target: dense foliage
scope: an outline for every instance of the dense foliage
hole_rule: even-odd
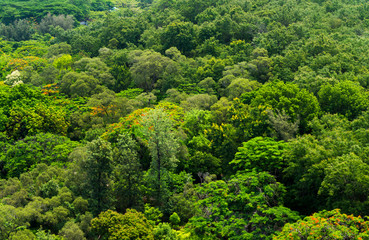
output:
[[[369,2],[362,0],[243,0],[170,0],[28,0],[18,1],[2,0],[0,8],[0,239],[72,240],[77,239],[296,239],[368,239],[369,192]]]

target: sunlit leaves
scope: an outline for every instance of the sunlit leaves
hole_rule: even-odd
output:
[[[244,171],[258,171],[256,172],[266,171],[274,175],[278,176],[285,164],[283,160],[283,154],[286,143],[274,141],[273,139],[260,137],[257,137],[243,143],[243,147],[239,147],[234,160],[229,163],[234,166],[235,170],[243,172]]]
[[[124,239],[126,240],[143,239],[153,240],[152,226],[143,214],[132,209],[127,209],[127,213],[122,214],[109,210],[105,212],[101,212],[99,216],[93,219],[91,223],[93,230],[97,232],[100,237],[104,237],[109,240],[113,240]]]

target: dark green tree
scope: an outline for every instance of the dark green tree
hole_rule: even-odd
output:
[[[168,25],[167,25],[163,32],[161,36],[161,39],[164,49],[168,49],[171,47],[175,47],[179,50],[184,54],[189,54],[191,50],[195,49],[196,39],[196,30],[194,26],[191,22],[174,22]]]
[[[112,162],[112,149],[110,143],[106,141],[101,139],[97,139],[87,144],[88,157],[82,164],[84,172],[86,170],[87,183],[89,191],[90,199],[90,203],[92,211],[96,214],[107,209],[111,207],[112,202],[112,198],[111,191],[112,186],[111,178],[113,169]]]
[[[141,190],[142,181],[143,177],[141,165],[139,161],[138,154],[138,146],[136,141],[132,139],[132,137],[126,133],[119,136],[114,153],[114,168],[113,173],[115,181],[114,182],[114,191],[117,201],[116,205],[118,210],[124,210],[127,208],[140,207],[142,195]]]
[[[318,93],[319,98],[319,102],[321,106],[322,110],[333,114],[336,113],[342,114],[351,120],[355,118],[359,115],[364,111],[368,109],[369,105],[368,98],[368,94],[363,87],[351,81],[344,81],[336,84],[332,86],[328,84],[322,87]]]
[[[199,199],[196,205],[198,206],[201,212],[190,219],[189,224],[185,226],[190,229],[194,235],[202,239],[272,239],[272,235],[278,231],[288,222],[293,222],[299,219],[298,214],[282,206],[285,189],[283,185],[277,182],[273,176],[265,172],[257,173],[251,172],[236,175],[227,182],[220,180],[207,183],[197,188]]]
[[[66,165],[68,161],[68,156],[76,146],[80,145],[76,142],[71,141],[66,137],[60,136],[49,133],[41,133],[34,136],[28,136],[23,139],[18,141],[11,145],[6,149],[5,156],[4,167],[8,177],[18,177],[22,173],[34,168],[39,163]]]

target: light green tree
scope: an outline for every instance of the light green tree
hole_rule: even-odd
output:
[[[104,212],[100,213],[97,218],[92,219],[91,223],[92,229],[99,235],[98,239],[104,239],[113,240],[124,239],[128,240],[141,239],[153,240],[154,239],[152,231],[153,231],[151,223],[147,219],[143,214],[133,209],[128,209],[124,215],[111,210]]]
[[[27,223],[20,216],[20,211],[19,211],[14,207],[13,206],[0,204],[0,238],[3,239],[8,239],[11,233],[16,231],[16,229],[20,226],[26,226]]]
[[[72,56],[68,54],[65,54],[54,60],[53,65],[56,68],[60,70],[70,70],[73,59],[72,61]]]
[[[236,78],[232,80],[230,84],[225,90],[226,94],[230,100],[240,97],[242,93],[252,91],[256,89],[261,85],[256,81],[252,81],[244,78]]]
[[[281,141],[275,141],[270,138],[257,137],[245,142],[244,142],[242,147],[239,147],[234,160],[230,162],[234,167],[235,170],[241,171],[257,171],[255,172],[267,171],[271,174],[279,176],[284,165],[283,156],[284,149],[286,144]]]
[[[174,122],[166,112],[160,108],[159,108],[148,111],[142,118],[142,131],[149,150],[152,161],[149,172],[149,178],[154,179],[151,182],[155,190],[155,194],[156,200],[159,205],[163,204],[164,194],[165,196],[167,191],[165,181],[168,177],[168,171],[173,169],[178,161],[176,157],[176,154],[179,147],[178,139],[174,127]]]
[[[12,240],[35,240],[36,238],[36,236],[28,229],[22,229],[24,230],[20,230],[16,232],[14,232],[11,234],[9,239]]]

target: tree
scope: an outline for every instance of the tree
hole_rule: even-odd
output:
[[[325,175],[318,193],[319,195],[326,196],[327,200],[327,207],[332,208],[340,208],[343,212],[357,214],[368,214],[367,210],[369,202],[367,199],[368,191],[369,165],[366,163],[353,153],[351,153],[335,159],[328,164],[324,170],[325,171]]]
[[[26,104],[27,101],[16,101],[12,107],[9,112],[9,119],[6,125],[6,129],[7,135],[11,138],[16,140],[21,139],[29,135],[33,135],[42,132],[47,132],[64,135],[67,130],[68,124],[65,118],[65,114],[64,109],[50,104],[51,103],[44,103],[40,101],[35,101],[31,103]]]
[[[90,76],[83,72],[81,73],[74,72],[70,72],[63,76],[63,77],[59,84],[60,84],[60,91],[65,94],[72,97],[87,97],[100,92],[103,90],[99,84],[99,80],[95,78],[92,76]]]
[[[6,81],[5,79],[4,83],[10,86],[14,86],[20,84],[22,84],[23,83],[21,74],[20,73],[18,70],[13,71],[11,74],[10,74],[6,76]]]
[[[194,147],[194,142],[200,138],[202,137],[202,140],[207,140],[204,142],[209,144],[211,142],[202,136],[201,136],[198,138],[194,137],[189,143],[189,145],[188,145],[191,149],[191,154],[189,158],[184,165],[185,165],[185,170],[190,173],[194,176],[198,177],[198,174],[207,173],[216,174],[220,174],[222,173],[221,168],[221,160],[218,158],[213,156],[211,153],[202,151],[196,151],[199,147],[198,145]],[[207,150],[210,151],[210,149]]]
[[[152,240],[154,239],[152,226],[143,214],[133,209],[127,209],[126,213],[122,214],[109,210],[105,212],[101,212],[97,218],[92,219],[91,224],[93,229],[99,236],[99,238],[103,237],[103,239],[114,240],[122,239],[123,240],[128,240],[143,239]]]
[[[79,51],[85,52],[88,56],[97,56],[98,54],[98,50],[100,49],[101,45],[101,39],[98,38],[94,36],[91,36],[89,31],[87,30],[78,33],[76,29],[75,32],[72,29],[71,33],[75,35],[68,41],[72,47],[72,49]]]
[[[65,55],[71,54],[71,50],[72,50],[70,45],[64,42],[56,44],[50,46],[48,49],[46,56],[48,58],[50,58],[54,56]]]
[[[293,83],[297,84],[301,89],[304,88],[311,92],[316,96],[318,96],[318,93],[322,87],[328,84],[333,84],[338,82],[338,80],[332,77],[331,78],[323,76],[317,73],[307,66],[302,66],[304,67],[299,67],[297,72],[294,75],[294,79]]]
[[[196,31],[193,24],[190,22],[173,22],[169,24],[168,24],[164,30],[161,36],[161,40],[163,44],[164,49],[168,49],[171,47],[175,47],[179,50],[184,54],[189,54],[191,50],[195,49],[196,37]]]
[[[344,208],[345,211],[365,213],[365,207],[367,200],[361,194],[367,191],[365,189],[367,174],[367,162],[363,159],[367,159],[367,154],[365,150],[367,140],[363,140],[363,129],[353,132],[347,119],[342,116],[326,114],[319,119],[312,120],[311,125],[315,136],[305,135],[289,141],[284,154],[284,159],[288,165],[284,170],[284,181],[289,189],[288,193],[292,196],[288,198],[288,205],[292,208],[297,209],[307,215],[320,210],[335,207]],[[346,190],[345,184],[349,186]],[[353,202],[357,204],[348,204]]]
[[[44,163],[49,165],[53,163],[63,165],[67,164],[68,160],[68,156],[76,146],[80,145],[76,142],[71,141],[66,137],[60,136],[49,133],[41,133],[34,136],[26,136],[24,139],[17,141],[6,149],[5,156],[5,167],[8,177],[18,177],[22,173],[34,168],[37,164]]]
[[[63,236],[63,239],[68,240],[85,240],[84,234],[82,230],[79,228],[77,224],[71,221],[68,221],[59,232],[59,235]]]
[[[198,67],[196,74],[198,79],[201,80],[206,79],[204,78],[210,77],[217,81],[222,77],[223,72],[227,66],[232,64],[231,60],[227,59],[221,59],[213,57],[210,57],[212,58],[202,60],[204,61],[203,66]]]
[[[217,97],[215,95],[203,94],[197,94],[187,98],[187,99],[181,102],[181,107],[182,107],[187,110],[192,110],[196,109],[203,110],[210,110],[210,107],[217,101]]]
[[[308,131],[308,122],[320,114],[320,108],[318,100],[315,96],[304,89],[299,89],[296,84],[288,83],[284,83],[279,81],[266,84],[259,88],[254,92],[254,98],[250,100],[250,105],[256,108],[261,105],[271,107],[271,110],[278,110],[282,112],[285,111],[286,114],[291,117],[290,121],[294,122],[300,119],[300,132],[302,133]]]
[[[27,20],[23,19],[19,20],[16,20],[11,24],[8,25],[0,24],[0,36],[4,36],[6,39],[14,41],[22,41],[29,40],[34,32],[34,24]]]
[[[213,95],[217,92],[215,91],[216,89],[216,82],[210,77],[208,78],[206,78],[198,83],[197,86],[202,89],[205,89],[206,93],[211,94],[209,95]]]
[[[278,142],[270,138],[257,137],[243,143],[243,147],[239,147],[234,160],[230,162],[234,167],[234,169],[241,172],[246,171],[253,171],[260,172],[265,171],[275,176],[280,176],[282,170],[285,164],[283,159],[283,155],[284,149],[286,144],[282,141]]]
[[[177,236],[176,232],[174,231],[168,223],[159,223],[157,227],[155,228],[153,232],[154,232],[154,238],[157,239],[175,240],[178,239]]]
[[[112,163],[112,151],[110,143],[101,139],[97,139],[87,144],[88,158],[82,163],[85,171],[86,171],[87,181],[88,187],[90,191],[91,206],[94,213],[98,213],[107,209],[111,206],[111,185]]]
[[[81,71],[94,78],[98,80],[99,84],[107,87],[110,89],[114,88],[115,82],[113,77],[110,73],[110,69],[105,62],[103,62],[101,58],[96,57],[94,58],[83,58],[78,61],[74,63],[74,66],[77,71]]]
[[[151,156],[151,163],[149,173],[150,179],[152,179],[151,183],[154,187],[155,191],[155,200],[159,206],[163,205],[167,199],[167,194],[166,183],[168,176],[168,171],[173,169],[178,161],[176,155],[179,145],[175,130],[174,129],[174,122],[163,109],[158,108],[148,111],[142,118],[142,132]]]
[[[217,16],[215,20],[213,22],[215,26],[217,39],[222,43],[228,44],[233,40],[234,40],[235,35],[238,30],[238,23],[233,20],[231,16],[234,12],[230,12],[232,14],[227,13],[226,13],[222,16]]]
[[[100,38],[106,47],[110,41],[114,39],[116,42],[116,46],[120,49],[125,48],[131,44],[137,44],[143,31],[145,30],[147,19],[141,17],[139,13],[132,16],[125,16],[123,17],[117,14],[110,14],[103,20],[103,26],[100,30],[99,40]]]
[[[213,122],[212,115],[210,111],[202,110],[195,109],[186,113],[182,126],[183,129],[188,136],[189,140],[190,141],[193,137],[197,137],[199,135],[203,134],[206,129],[210,128]]]
[[[55,59],[53,63],[53,66],[61,71],[62,70],[70,70],[72,62],[72,56],[68,54],[63,54],[63,55]]]
[[[251,81],[247,79],[241,78],[235,78],[235,80],[234,78],[226,89],[225,88],[226,96],[231,100],[232,100],[241,96],[243,93],[252,91],[258,88],[261,85],[256,81]]]
[[[9,239],[12,240],[27,240],[27,239],[31,240],[35,240],[36,238],[36,236],[32,233],[33,232],[27,229],[22,229],[24,230],[19,230],[16,232],[14,232],[11,234]]]
[[[369,222],[365,220],[360,216],[356,217],[352,215],[341,213],[339,209],[329,211],[325,210],[314,214],[294,223],[289,223],[284,226],[281,232],[276,235],[273,239],[276,240],[290,239],[294,240],[303,239],[366,239],[369,235]]]
[[[322,87],[318,93],[320,103],[322,110],[331,113],[337,113],[341,114],[345,116],[351,120],[355,118],[359,115],[364,111],[368,109],[369,105],[368,100],[368,93],[359,85],[351,81],[343,81],[338,83],[333,86],[328,84]]]
[[[268,81],[272,76],[272,67],[273,63],[272,59],[267,57],[267,52],[265,51],[265,55],[263,50],[265,50],[266,49],[255,49],[253,52],[255,59],[251,60],[247,66],[251,76],[255,78],[258,82],[264,83]],[[259,54],[259,52],[261,52],[264,54]]]
[[[211,155],[204,157],[210,157],[213,163],[217,163],[212,167],[216,167],[218,160],[220,158],[221,162],[222,173],[230,173],[230,168],[229,163],[234,157],[234,155],[237,151],[238,144],[237,141],[240,136],[239,132],[233,125],[226,123],[227,124],[222,123],[218,125],[214,123],[209,128],[204,131],[204,138],[198,140],[205,140],[209,142],[204,145],[210,147],[210,151]]]
[[[128,65],[127,52],[123,50],[119,51],[118,51],[112,55],[110,59],[111,73],[114,77],[116,79],[114,89],[112,89],[116,92],[127,89],[131,84],[132,82],[131,73]]]
[[[72,29],[75,22],[72,15],[51,15],[51,13],[48,13],[40,22],[38,26],[38,30],[43,34],[47,33],[51,33],[53,29],[54,28],[58,26],[65,30]]]
[[[266,33],[262,34],[254,41],[258,43],[258,45],[266,49],[269,53],[270,54],[279,54],[293,42],[297,40],[296,31],[294,31],[294,28],[290,27],[286,27],[281,24],[277,22],[273,22],[266,28],[268,28]]]
[[[168,89],[166,92],[166,96],[165,101],[166,101],[178,104],[186,99],[188,96],[185,92],[181,92],[176,89]]]
[[[221,124],[223,122],[227,122],[228,118],[228,110],[229,108],[232,104],[231,100],[230,102],[226,97],[221,97],[216,103],[211,106],[211,111],[215,121],[217,124]]]
[[[92,95],[86,104],[87,106],[91,107],[91,112],[90,116],[91,122],[95,122],[93,118],[101,118],[103,123],[104,124],[108,124],[119,121],[119,118],[125,115],[131,111],[133,107],[128,99],[117,97],[115,93],[110,90],[106,89],[102,92],[97,94]]]
[[[135,83],[137,87],[142,88],[147,92],[153,90],[154,88],[161,89],[165,91],[170,88],[176,87],[178,85],[176,84],[166,82],[172,77],[179,78],[179,70],[178,65],[174,61],[167,57],[163,56],[159,53],[154,52],[146,50],[147,51],[133,51],[130,56],[132,64],[131,71],[132,78]]]
[[[143,176],[142,172],[141,165],[138,158],[138,146],[136,141],[127,133],[123,133],[123,134],[119,136],[114,153],[114,168],[113,172],[115,180],[114,188],[117,201],[117,210],[124,210],[127,208],[137,207],[140,205],[141,189],[142,180]]]
[[[3,239],[9,239],[9,235],[13,232],[16,231],[17,228],[21,226],[27,226],[27,223],[23,220],[26,220],[24,218],[20,218],[21,212],[14,207],[13,206],[0,204],[0,233],[0,237]]]
[[[283,185],[275,181],[273,176],[265,172],[256,173],[251,171],[250,173],[234,175],[228,182],[221,180],[209,182],[202,185],[197,188],[199,199],[196,205],[202,212],[191,218],[186,226],[196,236],[202,239],[271,239],[272,235],[282,228],[285,223],[289,222],[293,222],[299,219],[298,214],[282,206],[285,189]]]
[[[298,133],[298,129],[300,120],[298,119],[294,122],[289,121],[291,117],[286,114],[284,110],[281,112],[277,110],[275,114],[272,110],[269,110],[268,113],[269,121],[270,125],[274,127],[275,133],[273,134],[272,132],[272,135],[282,140],[287,141],[292,138],[294,138],[297,133]]]

